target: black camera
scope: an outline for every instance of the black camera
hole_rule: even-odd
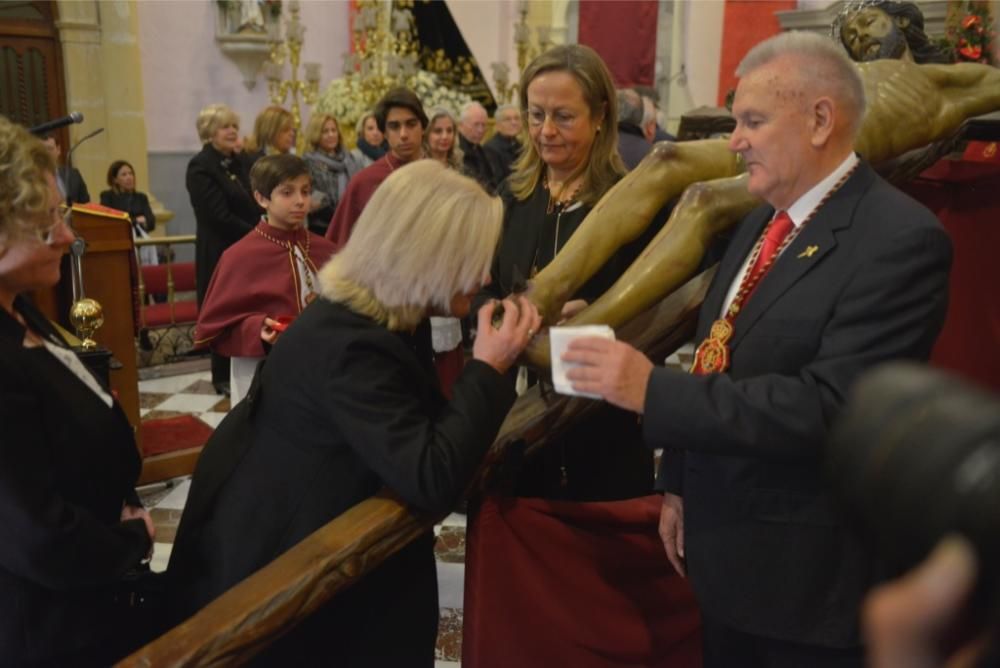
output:
[[[976,547],[980,570],[975,606],[983,605],[996,616],[1000,607],[1000,400],[985,391],[942,372],[911,363],[892,363],[878,368],[864,376],[853,389],[849,401],[830,438],[826,464],[836,494],[862,526],[880,554],[893,569],[905,570],[921,562],[944,535],[959,532]]]

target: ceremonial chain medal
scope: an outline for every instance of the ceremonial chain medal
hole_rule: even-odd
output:
[[[303,253],[303,259],[307,270],[302,272],[307,288],[307,294],[305,298],[306,305],[312,302],[317,295],[312,278],[312,274],[318,272],[310,257],[309,252],[311,240],[308,230],[306,230],[304,245],[281,240],[272,236],[267,233],[259,225],[253,229],[261,236],[267,240],[284,248],[289,252],[293,260],[293,267],[296,256],[295,247],[298,247]]]
[[[805,226],[837,191],[842,187],[854,172],[860,163],[856,163],[833,187],[814,208],[801,224],[792,228],[774,253],[757,272],[753,271],[763,246],[767,234],[777,217],[773,218],[758,239],[752,251],[747,267],[736,294],[724,316],[714,321],[711,326],[708,337],[701,342],[696,351],[689,373],[701,375],[725,371],[729,365],[729,352],[728,343],[734,332],[733,322],[746,301],[780,255],[790,245]]]

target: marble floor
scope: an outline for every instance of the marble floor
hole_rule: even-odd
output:
[[[149,419],[187,414],[194,415],[212,428],[216,427],[229,409],[229,399],[215,394],[212,387],[206,359],[142,369],[139,387],[142,419]],[[436,653],[437,668],[460,667],[461,649],[466,517],[457,513],[451,515],[435,528],[441,618]],[[140,493],[156,525],[157,535],[152,565],[154,570],[164,571],[168,562],[173,540],[188,493],[191,479],[185,477],[140,488]],[[693,354],[693,348],[689,344],[665,360],[667,366],[686,370],[690,365]]]

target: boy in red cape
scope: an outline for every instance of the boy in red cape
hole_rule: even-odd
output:
[[[254,197],[265,212],[257,226],[224,252],[214,272],[199,313],[195,334],[195,346],[209,346],[216,352],[231,357],[231,400],[234,405],[246,395],[257,364],[288,325],[316,296],[317,271],[334,253],[334,244],[308,230],[306,226],[311,192],[311,182],[307,165],[301,158],[287,153],[260,158],[249,173]]]

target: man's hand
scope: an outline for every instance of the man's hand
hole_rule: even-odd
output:
[[[683,511],[683,497],[664,492],[658,530],[669,560],[676,572],[682,577],[686,577],[684,542]]]
[[[868,654],[870,665],[879,668],[902,666],[917,668],[973,666],[978,664],[976,659],[988,645],[991,635],[989,631],[957,648],[948,644],[955,628],[962,625],[962,613],[977,578],[977,563],[974,549],[965,538],[954,536],[944,539],[924,562],[901,577],[876,588],[866,598],[863,609],[863,627],[869,649]]]
[[[594,337],[587,337],[573,340],[561,358],[565,361],[580,365],[567,371],[567,376],[575,390],[602,396],[608,402],[619,407],[641,414],[643,410],[649,377],[653,369],[653,364],[647,357],[626,343]]]
[[[154,523],[149,513],[145,508],[137,506],[124,505],[121,512],[120,519],[123,522],[136,519],[140,519],[144,522],[150,541],[150,547],[145,559],[151,559],[153,552],[156,532]]]
[[[564,305],[560,314],[560,318],[556,325],[560,325],[564,323],[575,316],[588,306],[587,301],[582,299],[569,300]]]
[[[269,317],[265,317],[262,325],[260,337],[262,341],[272,345],[276,342],[281,330],[283,329],[277,321]]]

